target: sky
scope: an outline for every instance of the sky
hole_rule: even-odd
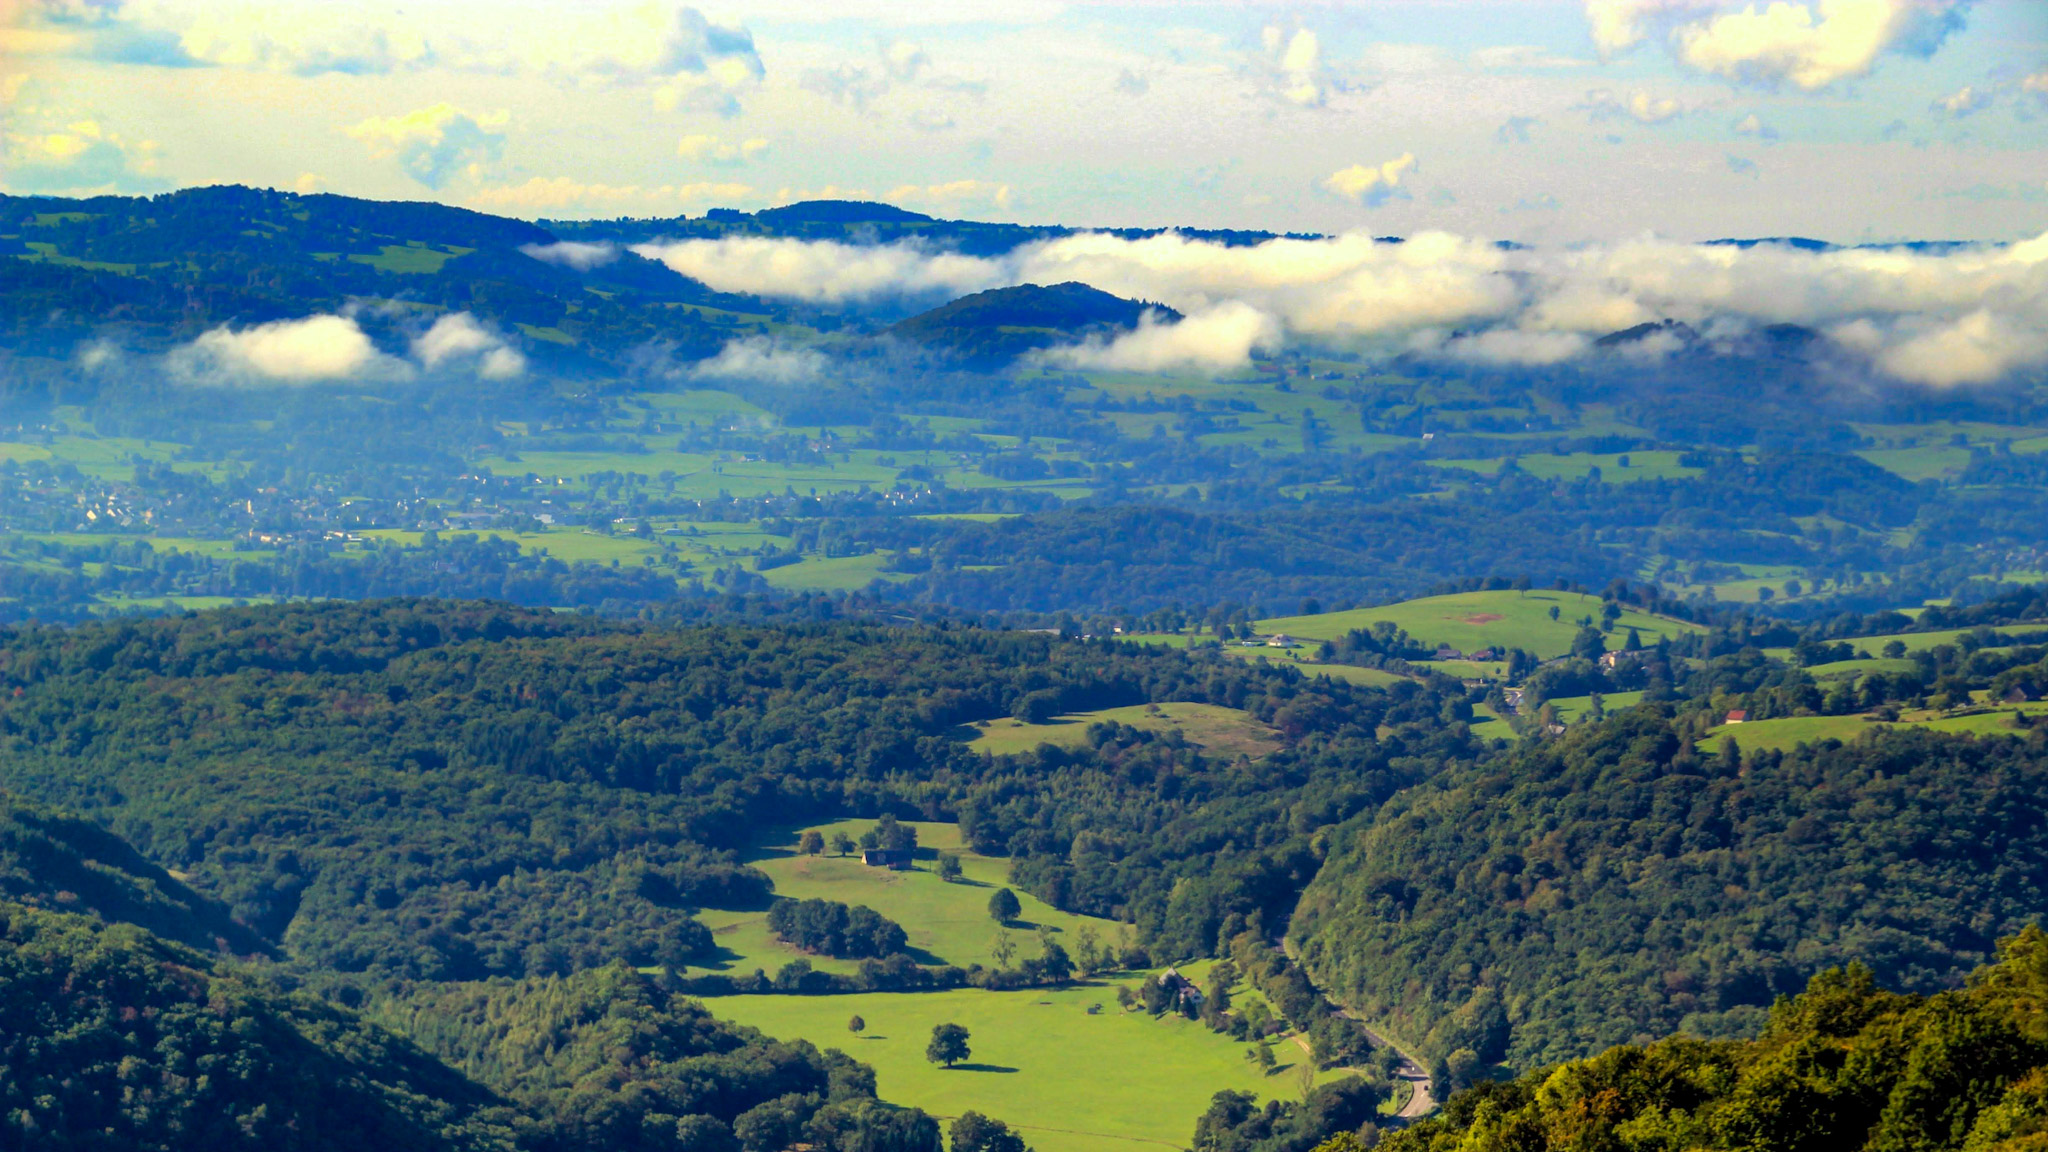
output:
[[[1074,225],[1227,227],[1388,235],[1434,231],[1539,244],[1800,235],[1847,243],[1911,239],[2019,241],[2048,231],[2048,0],[1401,0],[1296,5],[855,0],[701,4],[430,0],[338,4],[305,0],[0,0],[0,184],[13,193],[150,193],[200,184],[234,183],[392,199],[429,199],[527,218],[691,215],[829,196],[879,199],[944,216]]]

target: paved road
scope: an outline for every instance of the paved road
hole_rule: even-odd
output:
[[[1339,1011],[1348,1018],[1358,1020],[1373,1044],[1391,1049],[1402,1059],[1395,1071],[1396,1078],[1406,1081],[1412,1086],[1411,1098],[1393,1118],[1404,1123],[1422,1117],[1434,1109],[1436,1104],[1430,1092],[1430,1077],[1425,1067],[1416,1060],[1413,1055],[1389,1038],[1373,1029],[1351,1010],[1340,1007]],[[1298,960],[1291,943],[1285,936],[1284,922],[1279,940],[1282,950],[1292,959]],[[1306,1043],[1302,1041],[1305,1052]]]

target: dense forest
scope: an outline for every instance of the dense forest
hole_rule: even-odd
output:
[[[1233,918],[1278,923],[1315,867],[1310,837],[1420,779],[1440,760],[1477,750],[1445,713],[1465,706],[1463,686],[1407,683],[1388,693],[1211,656],[971,629],[904,629],[862,624],[638,630],[501,607],[401,601],[238,610],[175,619],[14,630],[0,648],[0,786],[99,818],[269,939],[326,968],[441,980],[561,973],[622,957],[636,964],[679,964],[711,947],[691,908],[761,906],[767,886],[732,855],[764,829],[836,814],[957,816],[974,845],[1016,857],[1019,878],[1057,906],[1123,916],[1169,953],[1209,952]],[[1292,747],[1245,766],[1133,729],[1103,729],[1086,748],[984,758],[951,734],[965,721],[1010,715],[1033,700],[1056,711],[1193,699],[1243,709],[1284,733]]]
[[[2048,937],[2033,927],[2003,942],[1997,962],[1975,972],[1966,987],[1924,996],[1889,991],[1866,966],[1836,967],[1816,975],[1800,994],[1777,999],[1759,1037],[1748,1041],[1716,1041],[1684,1036],[1616,1047],[1590,1058],[1557,1064],[1505,1083],[1490,1083],[1451,1098],[1441,1115],[1389,1136],[1379,1145],[1388,1152],[1448,1152],[1453,1149],[1541,1150],[1546,1149],[1839,1149],[2018,1152],[2041,1147],[2048,1130]]]
[[[1522,1069],[1677,1030],[1713,1037],[1754,1031],[1774,997],[1795,991],[1819,969],[1857,961],[1890,988],[1933,993],[1990,959],[1995,939],[2039,916],[2048,899],[2048,733],[1984,740],[1925,732],[1875,732],[1857,741],[1743,754],[1733,738],[1698,752],[1668,706],[1635,708],[1595,725],[1436,777],[1330,834],[1331,855],[1306,893],[1291,929],[1310,974],[1342,1000],[1414,1037],[1466,1083],[1497,1061]]]

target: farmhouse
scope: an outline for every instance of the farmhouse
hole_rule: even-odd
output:
[[[1293,637],[1284,633],[1277,633],[1268,638],[1266,642],[1267,646],[1281,648],[1295,648],[1298,643]]]
[[[1175,1003],[1183,1005],[1199,1011],[1204,996],[1194,982],[1181,974],[1173,967],[1169,967],[1158,976],[1160,986],[1175,998]]]
[[[1748,714],[1746,710],[1731,710],[1726,714],[1725,723],[1731,725],[1745,723],[1748,719]]]
[[[882,867],[899,871],[912,869],[914,854],[914,849],[871,848],[863,850],[862,857],[863,864],[872,867]]]

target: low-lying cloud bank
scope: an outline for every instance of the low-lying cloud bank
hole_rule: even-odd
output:
[[[1747,246],[1683,243],[1653,237],[1565,249],[1516,248],[1434,231],[1394,244],[1360,234],[1232,247],[1170,233],[1134,241],[1092,232],[1026,245],[999,257],[962,256],[908,243],[868,246],[753,237],[639,246],[633,250],[721,290],[844,304],[1074,279],[1127,298],[1158,300],[1188,315],[1179,325],[1148,325],[1113,342],[1085,344],[1053,354],[1069,364],[1140,369],[1240,367],[1252,353],[1296,336],[1505,364],[1557,364],[1593,354],[1598,337],[1646,323],[1677,320],[1709,339],[1734,339],[1775,324],[1813,328],[1841,356],[1895,380],[1938,387],[1986,383],[2048,364],[2048,233],[2022,243],[1936,250],[1858,249],[1816,251],[1774,243]],[[1668,334],[1631,347],[1635,356],[1673,351],[1682,343]]]
[[[386,382],[413,379],[421,374],[466,375],[489,380],[511,379],[526,372],[526,358],[496,333],[465,312],[444,315],[411,340],[407,358],[382,352],[352,315],[322,314],[237,329],[223,325],[166,354],[165,366],[174,378],[190,384],[226,386],[303,385],[337,381]]]

